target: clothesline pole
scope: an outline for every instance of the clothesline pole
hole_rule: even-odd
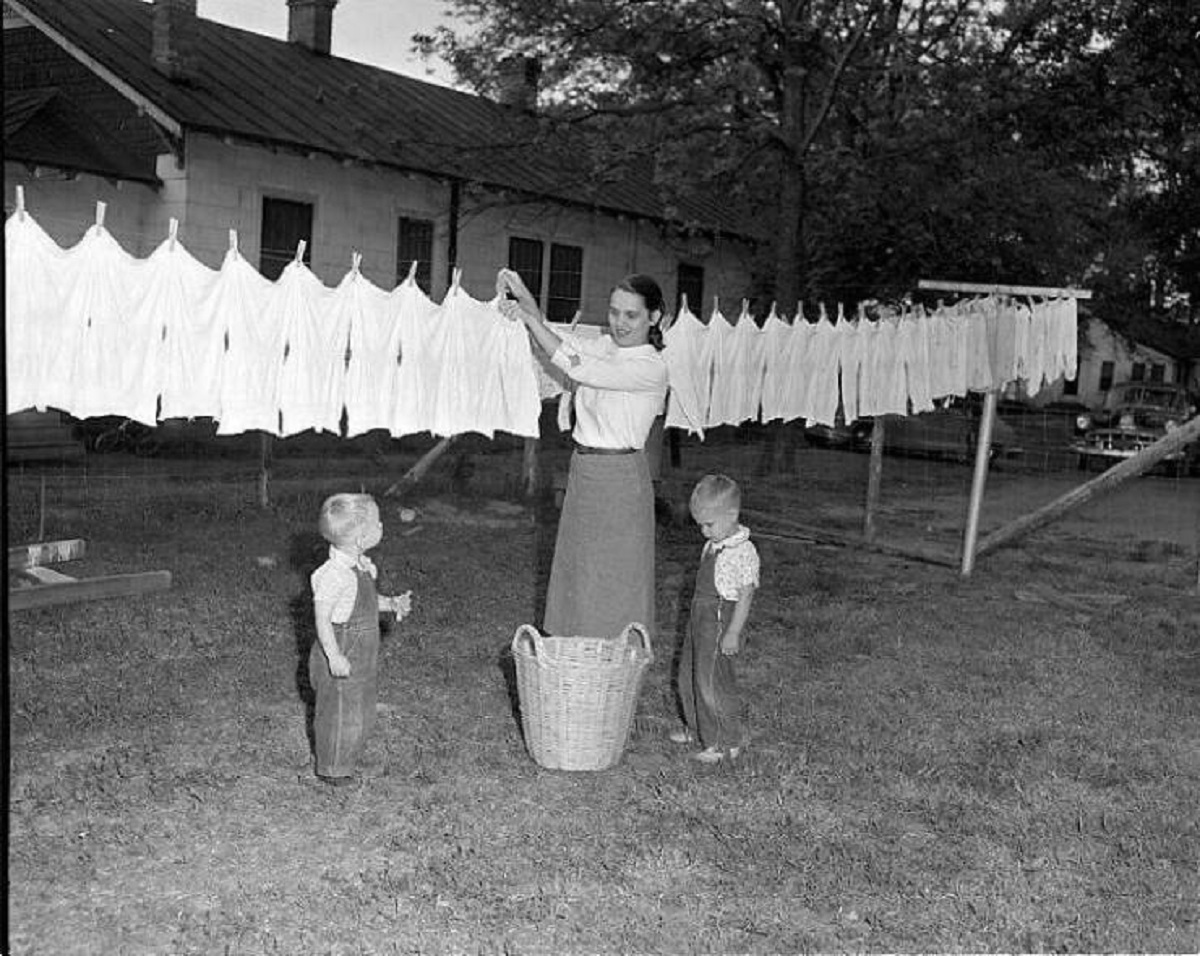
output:
[[[260,467],[258,479],[258,494],[260,507],[264,509],[269,508],[270,504],[269,487],[269,468],[272,450],[272,436],[266,432],[262,432],[260,438]]]
[[[864,519],[863,536],[868,543],[875,539],[875,517],[881,492],[885,430],[885,422],[883,416],[876,416],[873,422],[871,436],[867,494]]]
[[[525,437],[523,444],[522,479],[523,493],[526,498],[533,498],[537,492],[538,470],[538,452],[539,440],[534,437]]]
[[[955,292],[978,295],[1002,295],[1031,296],[1049,298],[1062,298],[1091,299],[1092,292],[1085,289],[959,282],[943,280],[919,280],[917,288],[921,290]]]
[[[968,512],[961,559],[961,575],[967,578],[973,571],[981,508],[988,469],[994,420],[997,406],[998,392],[990,389],[985,395],[979,430],[976,441],[974,470],[968,508]]]

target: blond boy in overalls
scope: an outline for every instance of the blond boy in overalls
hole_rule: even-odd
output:
[[[411,611],[411,591],[397,596],[378,595],[376,588],[377,567],[364,553],[381,543],[383,528],[378,507],[371,495],[346,493],[330,496],[322,505],[318,521],[319,532],[330,544],[328,559],[311,576],[317,637],[309,656],[309,677],[316,696],[313,730],[317,778],[332,787],[355,783],[354,768],[375,721],[381,613],[393,613],[399,621]]]
[[[687,634],[683,645],[678,674],[678,688],[686,727],[669,735],[677,743],[699,743],[702,748],[693,758],[708,764],[737,756],[746,742],[744,706],[737,684],[733,660],[744,646],[743,631],[759,581],[760,561],[748,529],[739,523],[741,494],[737,482],[723,475],[707,475],[696,486],[690,500],[691,514],[706,540],[698,570]]]

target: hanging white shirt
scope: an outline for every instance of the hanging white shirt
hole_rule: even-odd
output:
[[[276,287],[249,264],[234,246],[227,251],[216,281],[201,308],[209,314],[225,318],[228,341],[221,378],[218,435],[229,435],[255,430],[279,434],[278,381],[283,359],[285,329],[281,310],[269,308]]]
[[[220,405],[220,390],[225,352],[226,315],[202,307],[219,274],[200,262],[177,240],[167,239],[147,259],[148,271],[146,292],[140,307],[152,316],[161,315],[164,326],[160,416],[164,418],[217,417]]]
[[[352,268],[334,290],[329,307],[346,318],[334,321],[348,323],[349,351],[345,385],[345,402],[348,438],[377,429],[386,429],[390,427],[392,406],[400,360],[400,326],[390,305],[389,294],[365,278],[356,266]]]
[[[10,414],[33,406],[43,411],[48,405],[44,383],[51,380],[56,363],[68,371],[66,385],[70,384],[69,370],[73,367],[83,327],[83,322],[69,321],[61,303],[66,254],[26,210],[17,210],[5,222],[5,333],[7,410]],[[70,400],[67,391],[59,396]]]
[[[670,427],[682,428],[702,436],[707,407],[709,374],[704,362],[707,328],[689,308],[684,300],[675,320],[663,334],[664,346],[663,355],[667,364],[669,387],[665,424]]]
[[[93,225],[82,240],[67,255],[65,314],[71,324],[85,324],[72,372],[71,399],[69,407],[50,402],[81,418],[110,415],[126,417],[151,426],[156,422],[162,331],[162,318],[137,307],[143,297],[143,282],[147,273],[145,262],[129,255],[102,225]]]

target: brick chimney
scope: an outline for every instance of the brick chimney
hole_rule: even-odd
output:
[[[188,81],[197,79],[200,63],[197,14],[197,0],[154,0],[152,31],[152,57],[155,68],[164,75],[175,81]]]
[[[288,12],[288,41],[303,46],[316,53],[328,56],[331,50],[332,16],[337,0],[287,0]]]
[[[497,99],[501,104],[518,108],[528,112],[534,112],[537,104],[538,87],[542,69],[541,61],[535,57],[514,55],[505,58],[499,63],[497,89]]]

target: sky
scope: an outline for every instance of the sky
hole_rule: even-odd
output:
[[[428,67],[411,49],[411,35],[420,32],[430,32],[438,25],[450,26],[454,22],[445,14],[449,7],[441,0],[339,0],[333,12],[332,54],[366,63],[446,86],[453,85],[449,69],[439,61],[431,61]],[[287,0],[198,0],[197,13],[204,18],[284,40],[287,33]]]

